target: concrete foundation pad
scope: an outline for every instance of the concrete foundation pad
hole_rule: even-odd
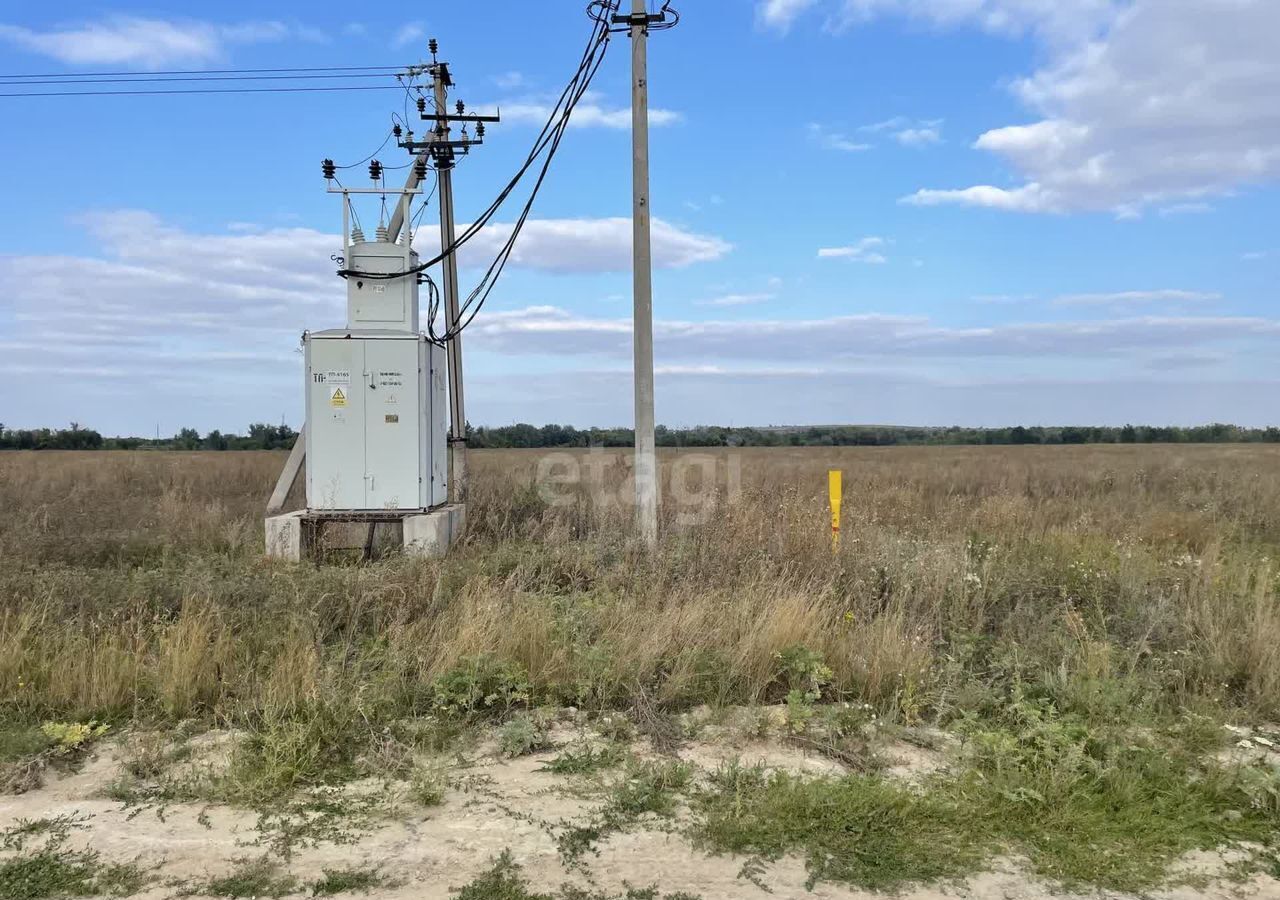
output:
[[[301,561],[310,549],[308,538],[310,531],[308,524],[304,519],[305,511],[299,511],[268,517],[265,521],[265,548],[267,557],[292,561]]]
[[[403,534],[404,550],[406,554],[432,558],[442,558],[465,531],[465,504],[450,504],[420,515],[407,516],[403,521]]]
[[[333,513],[327,514],[323,511],[303,510],[268,517],[265,521],[265,548],[267,557],[300,563],[320,550],[360,548],[367,542],[370,524],[375,521],[381,526],[391,526],[398,530],[406,555],[440,559],[461,538],[465,529],[465,504],[443,506],[426,512],[409,512],[400,517],[394,513],[383,512],[366,520],[351,518],[352,514]]]

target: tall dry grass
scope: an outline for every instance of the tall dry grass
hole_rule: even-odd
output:
[[[373,722],[430,711],[434,680],[479,658],[513,664],[527,674],[535,700],[601,707],[629,704],[639,691],[671,706],[776,700],[786,692],[779,656],[797,645],[820,653],[834,672],[833,692],[867,700],[897,717],[947,716],[985,705],[1015,682],[1033,684],[1063,704],[1106,716],[1137,705],[1175,709],[1212,705],[1242,717],[1280,714],[1280,567],[1280,455],[1275,447],[1255,446],[719,450],[691,468],[688,454],[664,454],[664,540],[651,556],[629,538],[625,455],[578,453],[599,484],[556,484],[556,504],[534,482],[550,470],[540,451],[474,452],[470,535],[448,559],[436,562],[390,556],[366,565],[337,557],[320,566],[279,564],[261,558],[261,509],[284,456],[270,453],[0,453],[0,715],[10,720],[105,717],[276,722],[337,704]],[[839,555],[830,552],[824,474],[832,466],[845,472],[845,522]],[[715,500],[706,508],[677,503],[700,481]],[[742,490],[731,503],[724,489],[737,478]]]

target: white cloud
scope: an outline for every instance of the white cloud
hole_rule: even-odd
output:
[[[1241,256],[1242,261],[1259,261],[1268,257],[1270,253],[1266,251],[1252,251],[1243,253]]]
[[[587,93],[574,109],[570,121],[570,127],[601,127],[620,130],[631,128],[632,114],[629,106],[606,107],[593,93]],[[553,108],[551,104],[538,101],[523,100],[499,105],[503,121],[543,125],[552,114]],[[679,123],[683,117],[680,113],[668,109],[651,107],[649,111],[649,124],[655,128]]]
[[[403,24],[396,32],[391,41],[391,47],[398,49],[403,48],[415,43],[421,42],[426,36],[426,29],[424,23],[416,21]]]
[[[921,206],[934,206],[948,204],[955,204],[986,207],[1010,211],[1031,212],[1061,212],[1062,208],[1056,205],[1056,199],[1051,196],[1038,184],[1029,184],[1015,189],[1008,189],[987,185],[981,185],[963,189],[951,190],[922,189],[913,194],[903,198],[901,202]]]
[[[810,139],[823,148],[845,152],[859,152],[871,149],[873,145],[863,142],[855,141],[840,133],[831,131],[818,123],[809,123],[806,127]]]
[[[869,264],[883,264],[887,262],[887,258],[878,250],[887,244],[883,237],[864,237],[854,244],[844,246],[820,248],[817,253],[818,258],[834,258]]]
[[[78,220],[98,249],[93,255],[0,255],[0,373],[40,378],[40,391],[23,391],[22,402],[6,408],[6,419],[53,424],[69,416],[104,427],[138,428],[137,422],[165,421],[167,427],[203,422],[242,428],[248,421],[278,420],[282,410],[297,409],[301,361],[296,352],[301,329],[333,327],[344,322],[345,289],[329,256],[341,246],[340,236],[306,228],[250,227],[248,222],[215,234],[180,229],[147,212],[124,210],[85,215]],[[546,271],[598,272],[630,269],[630,219],[530,220],[510,265]],[[654,221],[654,265],[673,269],[729,252],[727,243]],[[511,225],[496,225],[482,232],[464,251],[464,283],[475,278],[474,267],[495,252]],[[438,231],[423,228],[417,242],[423,253],[438,245]],[[484,312],[472,328],[503,314]]]
[[[772,300],[777,296],[773,293],[762,292],[758,293],[732,293],[697,302],[697,305],[713,307],[730,307],[759,304]]]
[[[493,78],[493,82],[500,88],[506,90],[510,90],[521,87],[525,84],[525,78],[521,72],[512,70],[498,75]]]
[[[1091,306],[1112,305],[1119,306],[1154,303],[1167,303],[1171,304],[1217,302],[1223,299],[1222,293],[1169,289],[1157,290],[1062,295],[1052,302],[1060,306]]]
[[[199,340],[232,334],[243,336],[266,335],[278,347],[278,334],[341,321],[344,290],[329,256],[342,245],[340,237],[306,228],[262,228],[238,222],[224,234],[197,234],[173,227],[146,211],[124,210],[85,215],[78,220],[102,249],[98,256],[0,256],[0,312],[7,307],[21,327],[7,336],[35,348],[38,334],[66,329],[68,346],[78,346],[96,335],[129,335],[138,338],[189,336]],[[511,266],[557,272],[600,272],[630,269],[631,221],[622,217],[609,219],[530,219],[510,260]],[[653,257],[657,268],[678,268],[724,256],[730,246],[717,238],[686,232],[661,220],[653,221]],[[465,246],[461,257],[465,269],[491,258],[511,231],[509,223],[494,223]],[[439,245],[438,229],[426,228],[417,233],[416,244],[426,254]]]
[[[103,64],[155,69],[166,65],[204,63],[222,60],[227,57],[229,45],[277,41],[295,37],[306,40],[321,40],[324,36],[315,29],[276,21],[254,21],[222,25],[196,20],[178,20],[117,16],[93,22],[44,30],[0,23],[0,40],[69,65]]]
[[[1147,209],[1194,203],[1280,178],[1280,119],[1274,115],[1275,96],[1280,95],[1280,54],[1276,54],[1274,36],[1280,32],[1280,3],[1270,0],[991,0],[830,0],[823,4],[831,28],[838,31],[881,16],[904,16],[940,27],[974,26],[996,34],[1032,34],[1042,46],[1045,65],[1013,85],[1014,92],[1036,118],[1030,123],[994,128],[981,135],[974,146],[998,155],[1020,176],[1023,184],[1008,188],[986,185],[957,189],[926,189],[912,196],[913,202],[976,205],[1023,212],[1112,211],[1125,218],[1135,218]]]
[[[1124,361],[1137,352],[1165,353],[1192,350],[1202,352],[1244,341],[1280,343],[1280,321],[1255,317],[1151,316],[1119,319],[1014,324],[967,328],[940,326],[921,316],[866,314],[812,319],[695,321],[655,320],[655,349],[659,358],[670,361],[725,359],[806,363],[818,359],[830,370],[856,359],[907,360],[965,359],[977,362],[994,359],[1025,359],[1040,365],[1058,363],[1076,368],[1082,360],[1105,359]],[[486,315],[468,331],[477,347],[501,353],[627,357],[631,350],[630,318],[608,319],[585,317],[548,305]]]
[[[1159,210],[1160,215],[1164,217],[1187,215],[1205,214],[1213,211],[1213,207],[1211,204],[1202,202],[1189,202],[1174,204],[1164,207]]]
[[[557,272],[629,271],[632,264],[631,250],[632,220],[626,217],[589,219],[541,219],[527,221],[511,258],[511,264]],[[715,261],[725,256],[732,249],[730,244],[716,237],[687,231],[656,217],[651,224],[651,240],[654,265],[659,268],[682,268],[697,263]],[[512,228],[508,223],[496,223],[487,227],[478,238],[463,248],[463,262],[491,258]],[[431,236],[422,238],[424,246],[439,244],[434,231]]]
[[[827,10],[826,26],[830,31],[840,32],[883,15],[899,15],[926,22],[937,27],[972,25],[995,34],[1017,35],[1033,32],[1052,42],[1084,40],[1096,34],[1098,29],[1110,21],[1122,7],[1123,0],[963,0],[834,0],[824,5]]]
[[[1206,378],[1203,371],[1130,374],[1122,378],[1090,376],[1031,379],[982,375],[960,379],[912,374],[882,367],[834,370],[823,366],[658,366],[657,410],[660,423],[676,426],[713,422],[758,425],[789,425],[890,422],[913,425],[1007,426],[1012,423],[1121,425],[1125,424],[1190,425],[1221,420],[1259,426],[1273,424],[1274,395],[1280,383],[1266,377]],[[479,422],[570,422],[577,425],[628,425],[631,406],[631,372],[621,369],[557,374],[528,372],[517,378],[486,373],[472,379],[467,398]]]
[[[816,0],[761,0],[756,7],[757,23],[763,27],[777,30],[784,33],[789,29],[796,18],[809,8],[815,5]]]
[[[941,129],[944,119],[914,120],[904,116],[896,116],[889,119],[862,126],[857,130],[869,134],[879,134],[886,133],[901,145],[911,147],[919,147],[941,143],[942,139]]]
[[[1163,315],[966,327],[939,324],[924,316],[876,314],[797,318],[770,304],[747,306],[744,292],[737,316],[758,309],[769,318],[699,321],[659,318],[655,323],[661,420],[768,422],[812,420],[954,422],[985,416],[1011,421],[1071,418],[1065,410],[1083,409],[1089,422],[1132,417],[1135,408],[1156,420],[1208,411],[1242,421],[1272,415],[1275,384],[1264,384],[1265,361],[1280,350],[1280,320],[1257,317]],[[339,237],[306,228],[257,227],[206,233],[183,230],[143,211],[114,211],[80,219],[98,250],[93,256],[64,254],[0,256],[0,371],[40,389],[17,391],[5,419],[25,426],[77,419],[100,429],[150,433],[158,419],[167,434],[181,426],[241,428],[249,421],[297,420],[302,384],[296,338],[303,327],[325,327],[342,322],[343,288],[330,259]],[[524,419],[604,424],[625,420],[630,394],[631,317],[624,306],[608,317],[578,313],[547,304],[484,312],[468,330],[476,421]],[[620,220],[539,220],[529,223],[535,245],[519,264],[558,271],[609,271],[629,266],[630,223]],[[679,266],[727,252],[727,244],[665,225],[655,227],[655,255],[660,266]],[[510,360],[557,359],[557,372],[513,371]],[[1215,359],[1214,378],[1236,378],[1230,385],[1204,386],[1196,360]],[[492,250],[502,235],[496,232],[474,247],[473,263]],[[1137,377],[1165,379],[1160,388],[1135,387]],[[1197,383],[1168,385],[1182,371],[1195,373]],[[426,229],[419,237],[425,251],[438,237]]]
[[[895,133],[894,136],[897,141],[905,146],[916,147],[941,143],[941,130],[935,126],[919,127],[907,128]]]

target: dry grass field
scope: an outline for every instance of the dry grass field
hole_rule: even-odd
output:
[[[1060,890],[1280,896],[1280,780],[1271,746],[1280,712],[1280,447],[1256,445],[761,449],[665,453],[662,544],[651,556],[630,540],[626,455],[612,452],[475,451],[468,539],[443,562],[333,552],[318,566],[263,560],[261,513],[284,455],[265,453],[0,453],[0,789],[0,900],[95,893],[246,896],[373,891],[387,895],[477,898],[736,897],[848,897],[949,883],[973,896],[1045,896]],[[843,542],[832,554],[825,491],[828,467],[845,472]],[[190,856],[206,819],[218,858]],[[399,845],[385,836],[418,821]]]

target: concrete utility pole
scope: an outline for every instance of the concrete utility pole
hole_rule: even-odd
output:
[[[632,44],[633,180],[633,318],[635,433],[634,469],[638,532],[648,547],[656,546],[658,530],[658,486],[655,439],[654,388],[652,322],[652,285],[649,189],[648,95],[647,80],[647,40],[649,23],[662,20],[647,13],[646,0],[632,0],[632,15],[615,15],[613,21],[629,24]]]
[[[500,116],[468,114],[460,100],[454,113],[448,112],[448,88],[454,85],[447,63],[437,62],[438,43],[432,38],[428,43],[433,62],[427,65],[409,67],[410,75],[430,74],[432,81],[433,113],[426,113],[426,97],[418,97],[419,118],[434,123],[423,141],[413,141],[411,131],[399,145],[417,154],[410,178],[410,186],[416,186],[418,161],[430,160],[437,172],[440,213],[442,288],[445,310],[446,340],[450,406],[449,474],[449,503],[464,504],[467,497],[467,446],[458,271],[455,243],[456,239],[452,174],[457,153],[467,154],[473,146],[483,143],[485,122],[498,122]],[[396,240],[404,216],[399,207],[389,226],[392,241]],[[463,123],[462,133],[456,140],[450,136],[450,123]],[[476,124],[475,135],[467,135],[466,123]]]
[[[453,336],[447,343],[447,354],[451,419],[449,442],[450,473],[449,491],[451,503],[465,503],[467,498],[467,441],[462,369],[462,336],[458,326],[460,317],[457,261],[455,252],[448,252],[456,240],[452,185],[453,159],[449,158],[437,163],[442,252],[447,252],[442,264],[442,287],[445,305],[447,331]],[[432,72],[435,104],[438,113],[445,113],[447,101],[446,82],[448,78],[447,68],[437,65]],[[440,140],[449,141],[448,119],[438,124],[435,135]]]

